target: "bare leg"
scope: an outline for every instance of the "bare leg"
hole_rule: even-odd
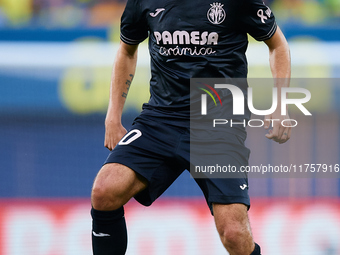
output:
[[[213,204],[213,209],[216,227],[220,236],[222,242],[224,246],[231,255],[249,255],[254,251],[255,246],[252,235],[249,221],[247,211],[247,207],[242,204]]]
[[[115,163],[104,165],[98,174],[94,182],[92,191],[91,200],[93,208],[97,210],[106,211],[115,210],[121,207],[125,204],[135,195],[147,187],[147,181],[131,169],[123,165]]]
[[[93,219],[92,230],[92,246],[94,255],[124,255],[127,247],[127,232],[124,214],[124,210],[123,205],[127,203],[131,198],[139,192],[147,187],[147,181],[128,167],[118,164],[105,164],[99,172],[94,182],[91,199],[93,208],[92,207],[91,214]]]

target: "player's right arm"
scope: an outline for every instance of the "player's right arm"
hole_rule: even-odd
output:
[[[104,146],[111,150],[113,149],[120,140],[127,132],[123,126],[121,122],[121,118],[124,106],[130,85],[134,76],[136,67],[137,57],[137,51],[138,45],[130,45],[125,43],[121,41],[119,47],[115,60],[114,64],[111,78],[109,103],[105,121],[105,137]]]

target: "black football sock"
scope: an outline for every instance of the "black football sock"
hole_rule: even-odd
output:
[[[255,244],[255,248],[254,251],[249,255],[261,255],[261,251],[260,247],[256,242]]]
[[[124,211],[123,207],[113,211],[100,211],[93,208],[91,209],[92,223],[92,247],[94,255],[124,255],[126,251],[127,245],[127,232],[125,220],[124,215]]]

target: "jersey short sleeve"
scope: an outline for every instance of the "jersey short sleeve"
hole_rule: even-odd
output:
[[[274,34],[276,32],[277,26],[274,15],[269,7],[264,4],[261,0],[245,0],[245,3],[242,18],[243,25],[247,33],[248,33],[254,38],[259,41],[269,40]]]
[[[128,0],[125,9],[121,18],[121,30],[120,37],[122,41],[128,44],[133,45],[138,44],[145,40],[148,36],[148,28],[145,16],[141,10],[140,0]]]

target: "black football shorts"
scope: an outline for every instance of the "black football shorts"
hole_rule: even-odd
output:
[[[127,166],[148,180],[148,187],[134,197],[140,203],[146,206],[150,205],[176,180],[183,171],[190,169],[190,128],[180,122],[176,125],[168,122],[163,118],[149,116],[151,115],[142,114],[136,118],[131,128],[128,132],[111,152],[105,162],[105,164],[112,163],[118,163]],[[248,192],[248,180],[246,174],[240,178],[194,178],[196,182],[203,192],[208,205],[213,215],[212,203],[228,204],[237,203],[245,204],[249,209],[250,203]],[[243,140],[233,134],[227,134],[228,138],[225,144],[227,149],[225,154],[223,154],[223,159],[238,168],[245,165],[248,165],[249,151],[245,146]]]

